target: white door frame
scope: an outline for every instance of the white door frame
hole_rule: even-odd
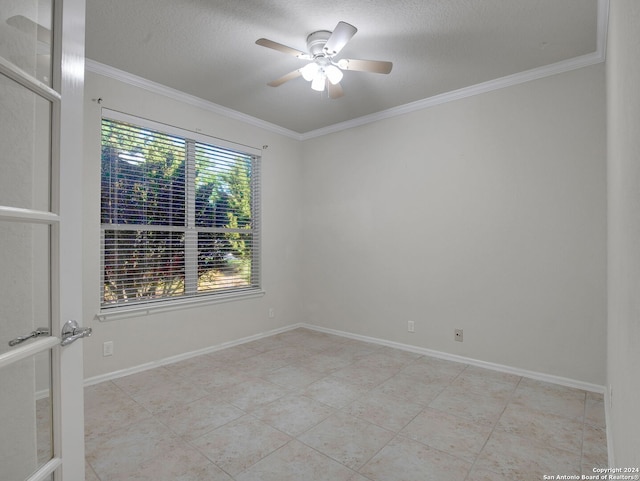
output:
[[[57,337],[67,319],[75,319],[83,326],[82,297],[82,238],[83,124],[85,42],[85,0],[58,0],[56,11],[61,27],[57,38],[58,56],[61,60],[57,88],[62,98],[59,107],[59,172],[58,206],[60,215],[60,226],[58,251],[59,255],[59,312]],[[83,388],[83,341],[57,349],[59,372],[54,374],[54,382],[59,385],[57,397],[59,409],[54,409],[55,456],[60,456],[63,462],[55,477],[56,481],[84,480],[84,411]]]
[[[0,368],[41,352],[52,350],[52,390],[54,446],[52,459],[35,473],[28,481],[50,480],[52,472],[56,481],[76,481],[84,478],[83,342],[75,342],[66,347],[60,347],[62,325],[71,318],[82,324],[82,223],[83,115],[85,0],[55,0],[53,15],[52,89],[41,83],[4,59],[0,59],[0,71],[41,97],[52,101],[51,128],[51,187],[52,199],[50,213],[20,209],[0,208],[0,217],[5,221],[47,224],[51,226],[51,336],[31,341],[0,356]]]

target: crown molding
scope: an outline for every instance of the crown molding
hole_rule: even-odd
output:
[[[318,137],[440,105],[449,102],[477,95],[597,64],[606,61],[606,46],[609,10],[609,0],[598,0],[596,51],[592,53],[533,69],[441,94],[371,114],[304,133],[299,133],[272,123],[242,113],[132,74],[89,59],[85,60],[85,70],[101,75],[171,98],[225,117],[240,121],[295,140],[302,141]]]
[[[300,135],[301,140],[307,140],[359,126],[398,116],[450,102],[535,80],[597,64],[606,61],[606,46],[609,10],[609,0],[598,0],[597,7],[597,27],[596,50],[592,53],[514,74],[434,96],[347,121],[304,133]]]
[[[301,140],[299,133],[290,130],[277,125],[228,108],[172,88],[98,62],[87,58],[85,61],[85,69],[90,72],[120,81],[129,85],[136,87],[206,110],[224,117],[240,121],[247,124],[297,140]]]
[[[602,57],[602,61],[605,61],[606,57],[606,52],[609,18],[609,6],[610,0],[598,0],[597,10],[598,8],[597,17],[597,41],[596,52]]]
[[[597,52],[537,68],[444,93],[354,119],[329,126],[302,134],[301,141],[329,134],[417,111],[454,101],[520,84],[600,63],[604,61],[604,56]]]

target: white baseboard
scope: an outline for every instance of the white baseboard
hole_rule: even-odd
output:
[[[391,341],[303,323],[298,323],[210,347],[173,356],[140,365],[85,379],[84,383],[85,387],[184,360],[204,354],[207,354],[299,328],[304,328],[351,339],[358,340],[437,358],[462,363],[560,385],[584,390],[590,392],[604,394],[605,404],[606,435],[607,441],[609,466],[615,466],[615,462],[610,427],[610,398],[608,390],[603,386],[567,378],[474,359],[433,350]]]
[[[201,355],[214,352],[260,339],[301,327],[301,325],[295,324],[246,337],[240,339],[193,351],[142,364],[132,367],[84,379],[84,387],[107,381],[166,365]]]
[[[88,386],[102,382],[115,379],[140,372],[191,358],[197,356],[214,352],[253,341],[298,328],[305,328],[316,331],[394,348],[423,355],[462,363],[542,381],[592,392],[604,394],[606,387],[562,377],[469,358],[433,350],[396,342],[303,323],[298,323],[206,348],[169,357],[159,360],[85,379],[84,385]]]
[[[605,387],[599,385],[548,374],[536,372],[504,365],[474,359],[447,353],[391,341],[330,329],[308,324],[301,323],[296,326],[361,341],[368,342],[428,356],[462,363],[511,374],[564,386],[601,394],[605,393]]]

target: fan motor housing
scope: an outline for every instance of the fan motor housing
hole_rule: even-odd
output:
[[[331,37],[332,32],[324,30],[320,30],[312,33],[308,35],[307,40],[307,48],[310,54],[314,57],[322,57],[326,55],[323,49],[327,41]]]

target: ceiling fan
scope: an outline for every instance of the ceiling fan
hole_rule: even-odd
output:
[[[327,89],[329,98],[335,99],[344,95],[340,82],[343,76],[343,70],[348,70],[387,74],[392,71],[392,63],[387,61],[347,59],[336,59],[337,56],[357,31],[356,27],[345,22],[339,21],[333,32],[322,30],[311,33],[307,38],[307,53],[264,38],[257,39],[256,44],[294,56],[302,60],[310,60],[311,62],[304,66],[268,83],[269,86],[277,87],[288,81],[301,76],[306,80],[311,82],[312,89],[321,92]]]

